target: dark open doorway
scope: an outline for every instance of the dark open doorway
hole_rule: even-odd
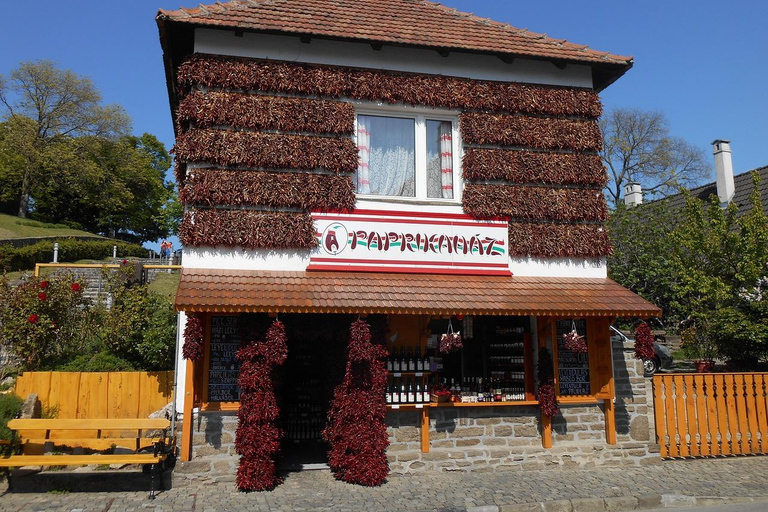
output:
[[[343,315],[294,314],[280,316],[286,327],[288,342],[288,357],[280,372],[277,396],[281,409],[281,424],[285,432],[279,469],[291,471],[326,468],[328,445],[323,441],[321,433],[326,424],[327,415],[335,386],[341,381],[344,372],[346,344],[352,317]]]

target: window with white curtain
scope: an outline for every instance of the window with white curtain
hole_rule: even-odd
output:
[[[356,181],[357,193],[362,196],[375,196],[436,201],[458,199],[456,187],[458,183],[455,154],[458,148],[456,120],[427,114],[380,114],[375,112],[357,114],[357,140],[359,159]]]

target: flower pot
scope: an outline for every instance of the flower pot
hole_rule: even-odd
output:
[[[698,360],[694,362],[697,373],[708,373],[712,371],[714,367],[714,361]]]

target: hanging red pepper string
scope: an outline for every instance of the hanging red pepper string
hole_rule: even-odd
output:
[[[369,486],[382,485],[386,480],[389,470],[386,454],[389,441],[384,420],[386,412],[385,393],[387,374],[384,359],[388,353],[382,342],[384,338],[379,332],[374,336],[379,343],[374,344],[369,326],[364,320],[358,320],[351,324],[346,369],[342,383],[334,389],[334,397],[328,415],[328,422],[322,436],[330,445],[329,464],[336,478],[351,483]]]
[[[538,366],[538,396],[541,412],[542,414],[551,418],[555,417],[559,412],[556,396],[554,382],[554,374],[552,358],[547,348],[543,347],[539,349]]]
[[[275,424],[280,412],[275,395],[273,373],[274,367],[283,363],[287,356],[287,340],[284,325],[276,319],[266,333],[264,341],[258,341],[250,336],[254,334],[243,329],[241,333],[245,342],[235,355],[241,364],[238,381],[241,392],[235,443],[236,452],[241,456],[238,468],[236,481],[239,489],[246,491],[256,491],[271,490],[283,480],[276,475],[275,457],[279,452],[283,431]]]
[[[200,314],[191,314],[187,316],[186,325],[184,331],[184,344],[182,348],[182,352],[184,359],[188,359],[193,361],[197,361],[202,357],[203,351],[203,342],[204,338],[203,331],[203,322]]]

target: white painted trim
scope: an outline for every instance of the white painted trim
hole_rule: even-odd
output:
[[[476,79],[593,88],[591,66],[576,64],[568,64],[565,69],[559,69],[550,62],[520,58],[516,58],[511,64],[503,62],[495,56],[454,51],[446,57],[442,57],[434,50],[399,47],[384,45],[381,50],[373,50],[370,44],[319,39],[312,39],[310,43],[302,43],[298,36],[288,36],[253,33],[245,33],[236,38],[234,30],[220,30],[204,28],[196,28],[194,52],[276,60],[282,61],[358,67],[461,77]]]

